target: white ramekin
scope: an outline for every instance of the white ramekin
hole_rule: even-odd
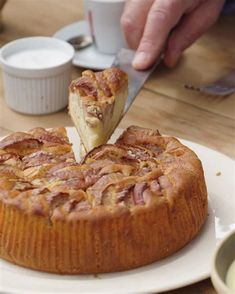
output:
[[[45,37],[30,37],[28,38],[24,38],[13,41],[3,46],[0,52],[0,60],[3,70],[3,75],[5,98],[7,105],[15,111],[28,114],[45,114],[55,112],[67,106],[68,98],[68,87],[70,82],[71,76],[72,61],[74,54],[74,50],[72,46],[65,42],[55,38]],[[10,64],[7,59],[9,56],[20,51],[35,49],[46,49],[51,49],[60,50],[67,55],[61,62],[54,66],[48,66],[44,68],[33,68],[21,67]]]

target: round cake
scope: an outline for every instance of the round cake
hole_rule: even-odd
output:
[[[173,137],[162,136],[156,131],[132,126],[128,128],[114,144],[106,144],[91,150],[81,162],[77,163],[64,128],[45,129],[37,128],[30,131],[11,134],[0,141],[0,257],[16,264],[38,270],[63,274],[75,274],[111,272],[131,269],[151,263],[172,254],[184,246],[198,234],[207,217],[207,194],[202,165],[196,154]]]

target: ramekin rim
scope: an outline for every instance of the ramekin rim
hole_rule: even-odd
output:
[[[54,37],[40,36],[33,36],[31,37],[25,37],[14,40],[9,42],[3,46],[0,50],[0,63],[7,69],[18,71],[24,71],[29,73],[55,70],[69,63],[70,63],[74,56],[75,52],[73,46],[68,43],[67,42]],[[28,40],[39,40],[41,39],[49,41],[47,42],[52,42],[59,43],[65,47],[67,47],[68,57],[60,63],[59,64],[43,68],[31,68],[15,66],[11,64],[9,64],[3,56],[3,52],[12,46],[20,42],[24,42]]]

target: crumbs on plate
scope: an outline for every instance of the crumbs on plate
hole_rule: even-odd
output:
[[[220,176],[221,174],[220,170],[219,172],[216,173],[216,176]]]

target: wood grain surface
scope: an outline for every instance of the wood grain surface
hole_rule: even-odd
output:
[[[195,85],[208,83],[218,78],[235,67],[235,16],[222,16],[217,24],[201,38],[189,49],[185,53],[175,69],[169,69],[161,64],[145,85],[129,111],[121,122],[119,127],[126,127],[132,124],[153,128],[157,128],[163,133],[194,141],[219,151],[235,159],[235,94],[225,98],[219,98],[202,94],[185,89],[185,84],[191,84]],[[82,19],[83,15],[82,0],[76,0],[60,1],[56,0],[8,0],[2,12],[3,30],[0,34],[0,46],[11,40],[22,37],[35,35],[50,36],[63,26]],[[0,83],[0,137],[13,131],[26,130],[38,126],[46,127],[63,126],[70,126],[72,123],[66,109],[54,114],[42,116],[32,116],[19,114],[9,109],[5,103],[3,85],[1,78]],[[212,294],[216,293],[209,279],[196,284],[169,292],[167,294]],[[73,78],[80,75],[81,69],[73,68]]]

